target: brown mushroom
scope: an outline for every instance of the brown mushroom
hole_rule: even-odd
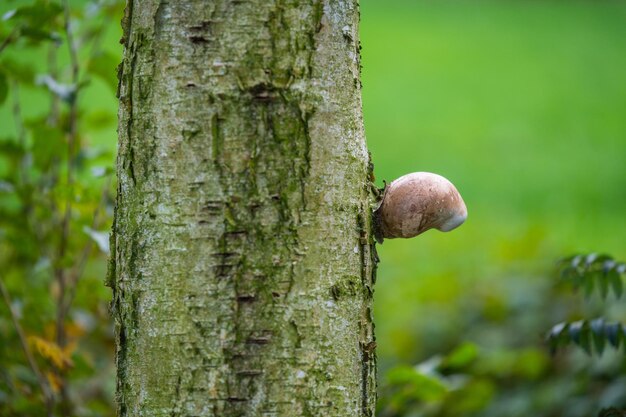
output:
[[[375,213],[377,228],[377,237],[381,242],[383,238],[408,238],[416,236],[432,228],[447,232],[461,225],[467,217],[467,209],[461,196],[453,184],[445,178],[436,174],[425,172],[417,172],[402,176],[386,187],[381,204]]]

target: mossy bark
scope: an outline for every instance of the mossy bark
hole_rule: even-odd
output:
[[[376,258],[372,238],[370,169],[363,131],[359,79],[358,0],[180,0],[174,1],[130,0],[123,23],[125,54],[120,70],[120,105],[118,170],[119,188],[112,238],[111,283],[114,292],[113,311],[117,326],[118,416],[373,416],[375,399],[375,348],[371,310]]]

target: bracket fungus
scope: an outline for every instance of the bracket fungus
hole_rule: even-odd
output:
[[[453,184],[445,178],[436,174],[425,172],[415,172],[403,176],[395,180],[385,188],[382,200],[374,215],[376,227],[376,238],[380,243],[385,238],[410,238],[418,235],[432,228],[447,232],[461,225],[467,219],[467,208],[461,196]]]

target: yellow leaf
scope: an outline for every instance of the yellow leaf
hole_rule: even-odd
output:
[[[66,352],[55,343],[49,341],[37,336],[29,336],[28,341],[42,357],[47,359],[53,363],[55,367],[61,370],[65,370],[73,366],[73,362],[68,354],[72,352]]]
[[[83,326],[76,322],[70,322],[65,325],[65,330],[68,338],[73,339],[77,339],[81,337],[86,334],[86,330]]]
[[[86,329],[80,324],[76,322],[69,322],[65,324],[65,329],[66,337],[70,339],[78,339],[86,334]],[[47,340],[52,340],[55,338],[57,327],[55,322],[50,322],[45,326],[44,331],[44,335]]]
[[[52,372],[47,371],[49,372],[46,372],[46,377],[48,381],[50,386],[55,393],[59,393],[63,385],[63,381],[57,375]]]
[[[63,351],[64,355],[68,358],[71,358],[72,355],[76,349],[78,344],[76,340],[73,340],[67,344],[63,349]]]

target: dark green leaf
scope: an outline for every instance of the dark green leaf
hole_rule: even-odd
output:
[[[571,264],[571,262],[577,255],[571,255],[566,257],[560,258],[557,262],[557,264],[560,265]]]
[[[567,336],[568,323],[565,322],[554,325],[549,332],[548,337],[548,341],[550,350],[553,355],[556,351],[561,344],[569,341],[566,336]],[[565,335],[565,341],[563,339]]]
[[[569,329],[569,335],[571,340],[576,344],[582,348],[587,353],[591,356],[591,332],[586,322],[584,321],[579,321],[570,324]]]
[[[83,118],[83,122],[86,123],[88,128],[97,130],[108,129],[113,126],[116,121],[114,113],[107,111],[95,111],[90,113]]]
[[[117,69],[120,59],[119,57],[108,52],[102,51],[95,56],[89,63],[87,69],[90,73],[99,77],[106,82],[114,93],[117,89]]]
[[[563,322],[553,326],[549,333],[549,338],[553,338],[558,340],[559,337],[568,326],[568,323],[564,322]]]
[[[7,58],[0,61],[0,65],[6,73],[9,78],[16,80],[22,83],[31,85],[34,80],[34,70],[33,66],[26,65],[20,62]]]
[[[21,157],[24,153],[24,149],[22,145],[14,139],[9,137],[4,138],[0,138],[0,155],[10,158],[11,160],[15,160]]]
[[[31,5],[19,7],[15,12],[10,15],[9,19],[28,22],[33,27],[40,27],[47,24],[49,25],[54,19],[62,13],[63,7],[59,4],[55,2],[38,1]]]
[[[607,278],[616,297],[617,298],[621,298],[623,291],[623,283],[620,274],[615,269],[611,269],[608,273]]]
[[[0,193],[12,193],[15,189],[15,188],[12,183],[4,180],[0,179]]]
[[[34,165],[41,170],[46,171],[55,160],[59,160],[63,158],[65,154],[64,150],[66,145],[64,135],[58,128],[48,126],[44,123],[39,124],[34,124],[30,126],[33,139],[33,145],[32,152]]]
[[[35,42],[44,41],[60,41],[61,39],[60,35],[54,31],[50,31],[36,27],[25,26],[20,31],[20,35],[30,40]]]
[[[618,323],[605,324],[605,333],[608,340],[611,345],[615,348],[619,348],[621,339],[621,331],[623,327]]]
[[[589,268],[597,258],[599,256],[595,253],[590,253],[592,254],[588,254],[584,259],[584,264],[585,268]]]
[[[579,345],[588,355],[592,355],[592,333],[588,325],[583,325],[583,326],[580,332]]]
[[[605,276],[606,275],[612,270],[613,270],[616,265],[616,263],[614,260],[610,259],[606,260],[602,263],[602,272]]]
[[[580,264],[583,259],[583,255],[577,255],[573,257],[572,256],[570,263],[572,267],[577,268]]]
[[[6,99],[8,95],[8,83],[7,78],[4,72],[0,71],[0,105],[2,105]]]
[[[9,10],[2,15],[2,19],[0,20],[6,21],[10,19],[16,14],[17,10],[18,9],[13,9]]]
[[[598,413],[598,417],[622,417],[626,416],[626,409],[619,409],[611,407],[611,408],[601,410],[599,414]]]
[[[586,275],[582,277],[582,283],[584,291],[585,297],[588,299],[593,292],[594,288],[594,281],[593,277],[589,275]]]
[[[600,292],[602,299],[606,299],[607,295],[608,295],[609,285],[609,281],[607,276],[603,274],[599,273],[595,273],[591,274],[591,279],[595,278],[598,282],[599,284]]]
[[[602,354],[604,350],[605,344],[605,338],[606,338],[604,330],[604,323],[603,319],[599,318],[591,321],[590,324],[594,346],[598,354]]]

